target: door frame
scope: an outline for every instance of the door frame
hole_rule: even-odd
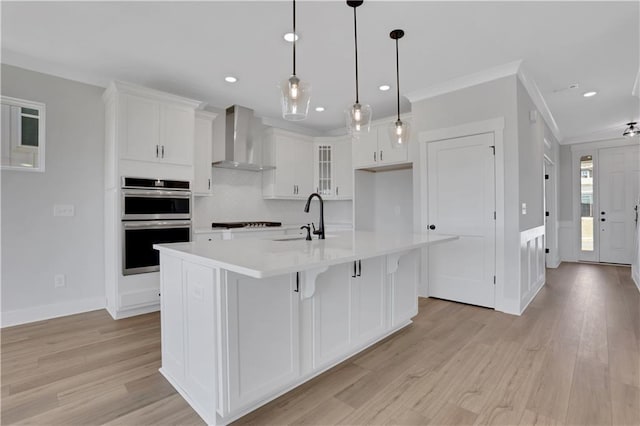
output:
[[[638,145],[637,141],[624,138],[613,139],[576,144],[571,145],[571,165],[572,211],[573,209],[572,222],[573,226],[572,233],[572,245],[575,261],[584,261],[599,262],[599,232],[596,232],[594,227],[594,255],[586,257],[582,255],[581,247],[580,214],[580,193],[579,162],[581,156],[591,154],[593,158],[594,166],[594,223],[599,222],[599,182],[598,178],[599,168],[598,162],[600,149]]]
[[[556,163],[545,153],[544,162],[545,174],[549,174],[549,179],[544,181],[544,194],[545,210],[550,212],[549,217],[545,216],[546,222],[551,230],[548,236],[546,232],[547,228],[545,225],[545,243],[546,247],[549,251],[545,256],[547,268],[557,268],[560,263],[558,238],[559,240],[558,229],[558,201],[557,197],[558,185],[558,176]]]
[[[462,137],[488,133],[494,133],[495,155],[494,163],[495,177],[495,209],[496,213],[495,230],[495,271],[496,279],[494,297],[495,310],[506,312],[515,311],[504,301],[505,265],[505,219],[504,144],[503,137],[505,122],[504,116],[492,119],[467,123],[456,126],[420,132],[418,136],[420,174],[419,172],[420,186],[420,207],[421,211],[419,222],[421,232],[427,232],[429,222],[428,213],[428,156],[427,143]],[[423,269],[423,280],[428,283],[428,275]]]

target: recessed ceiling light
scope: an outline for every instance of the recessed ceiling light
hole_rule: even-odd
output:
[[[294,33],[290,32],[283,34],[283,36],[284,40],[291,43],[294,41]],[[296,34],[295,37],[295,41],[298,41],[299,39],[299,35]]]
[[[388,91],[390,88],[390,86],[385,84],[380,86],[379,85],[379,90],[382,91]]]
[[[586,97],[591,97],[596,95],[598,93],[595,91],[590,91],[583,93],[583,96]]]
[[[229,83],[233,83],[237,82],[237,78],[232,76],[226,76],[225,79],[225,81]]]
[[[320,112],[321,112],[325,111],[325,108],[321,106],[319,106],[315,108],[315,111]]]

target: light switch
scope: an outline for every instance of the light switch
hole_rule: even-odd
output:
[[[53,215],[57,217],[71,217],[75,215],[75,212],[74,205],[54,205],[53,210]]]
[[[522,208],[521,206],[522,212],[522,214],[525,215],[527,214],[527,207],[526,203],[522,203]]]

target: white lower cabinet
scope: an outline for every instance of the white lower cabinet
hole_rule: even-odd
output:
[[[417,288],[419,276],[420,250],[402,253],[376,257],[332,266],[315,278],[312,292],[308,293],[305,272],[258,279],[202,265],[162,254],[161,263],[162,372],[209,424],[226,424],[265,403],[277,395],[296,386],[408,324],[417,311]]]
[[[255,279],[227,271],[223,294],[226,290],[226,305],[229,309],[226,316],[227,324],[223,328],[226,332],[227,349],[225,354],[228,371],[228,411],[236,411],[252,404],[284,387],[299,377],[299,295],[296,291],[295,276],[286,275],[263,279]]]
[[[354,325],[353,318],[353,286],[351,281],[352,267],[353,263],[348,263],[331,267],[325,272],[319,275],[316,280],[315,292],[310,301],[312,313],[311,341],[312,347],[312,368],[316,370],[338,359],[352,348],[353,344]]]
[[[376,257],[358,261],[356,277],[352,279],[352,283],[354,295],[354,307],[353,312],[354,316],[355,334],[354,338],[356,345],[365,343],[384,333],[385,329],[387,328],[386,319],[387,298],[386,297],[387,282],[385,274],[385,257]]]

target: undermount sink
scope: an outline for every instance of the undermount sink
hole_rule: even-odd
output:
[[[290,236],[286,236],[273,239],[270,240],[273,241],[279,241],[277,242],[286,241],[293,241],[304,240],[307,238],[303,235],[294,235]],[[325,235],[325,239],[334,238],[338,236],[339,235]],[[311,240],[314,241],[318,239],[315,237]]]

